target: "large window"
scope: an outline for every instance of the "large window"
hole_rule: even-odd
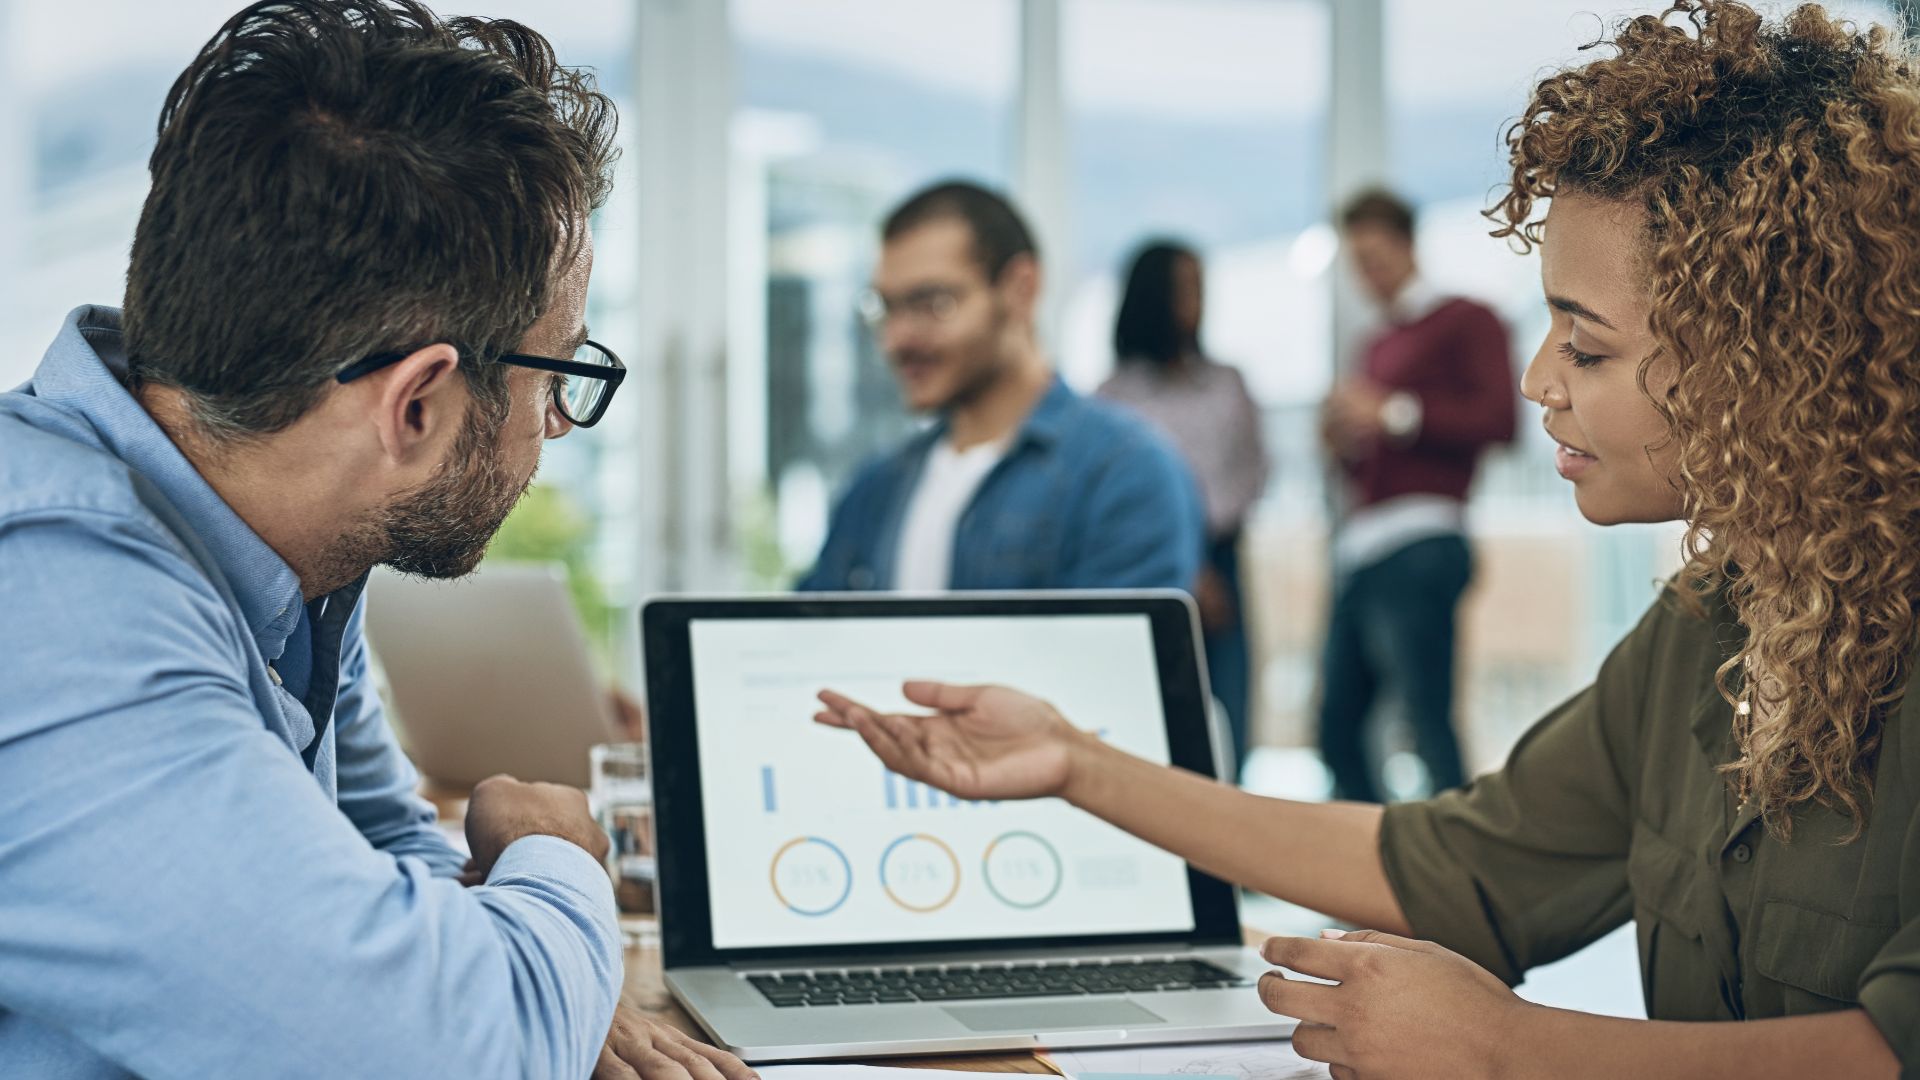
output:
[[[18,222],[0,279],[7,285],[14,316],[0,331],[0,385],[10,388],[28,377],[66,312],[81,303],[119,305],[123,292],[128,248],[147,187],[146,162],[164,95],[179,72],[237,5],[203,0],[164,5],[112,0],[89,10],[90,24],[114,27],[114,33],[90,36],[85,48],[14,48],[0,80],[0,106],[13,114],[0,131],[13,131],[13,145],[0,146],[0,168],[12,174],[1,190],[18,203],[0,209]],[[73,39],[73,11],[58,5],[12,4],[3,7],[9,40],[49,43]]]
[[[737,104],[732,136],[734,288],[730,297],[736,409],[732,429],[752,460],[745,477],[762,479],[772,504],[742,515],[747,571],[755,584],[778,587],[815,558],[831,500],[861,460],[901,437],[911,426],[885,363],[857,315],[857,298],[869,278],[878,245],[877,227],[891,205],[923,184],[952,175],[1005,186],[1010,173],[1019,12],[1012,0],[844,0],[798,3],[787,0],[736,0],[732,6]]]
[[[1056,286],[1065,290],[1059,361],[1069,381],[1089,390],[1112,370],[1111,333],[1126,258],[1146,238],[1175,237],[1199,247],[1208,264],[1207,347],[1217,358],[1240,366],[1260,400],[1273,405],[1314,399],[1325,388],[1330,358],[1323,152],[1328,86],[1327,13],[1312,0],[1069,0],[1064,9],[1063,69],[1068,125],[1070,202],[1069,249],[1056,263]]]
[[[658,588],[781,588],[817,554],[831,502],[858,462],[912,430],[885,362],[855,314],[887,209],[918,186],[954,174],[1032,193],[1048,268],[1048,344],[1070,383],[1090,390],[1112,370],[1110,331],[1126,255],[1146,237],[1169,235],[1194,243],[1208,260],[1207,349],[1242,370],[1265,409],[1275,477],[1248,540],[1268,739],[1306,741],[1324,588],[1325,506],[1313,412],[1336,366],[1331,297],[1342,266],[1329,217],[1328,163],[1382,130],[1329,130],[1333,63],[1372,52],[1333,47],[1335,0],[498,0],[443,6],[524,20],[551,39],[564,63],[591,65],[622,107],[624,156],[612,201],[594,220],[598,250],[589,316],[595,332],[636,369],[605,422],[550,446],[536,495],[510,523],[499,552],[568,561],[590,631],[633,622],[614,609]],[[118,303],[159,107],[173,78],[242,0],[99,0],[84,49],[47,47],[72,37],[70,12],[56,5],[0,0],[0,37],[33,43],[0,68],[0,387],[26,378],[63,313],[80,302]],[[1541,72],[1572,61],[1618,17],[1658,7],[1652,0],[1383,0],[1386,177],[1420,206],[1422,263],[1440,285],[1490,302],[1514,330],[1516,368],[1544,329],[1535,261],[1512,255],[1479,215],[1506,172],[1501,134]],[[1470,741],[1496,752],[1552,698],[1579,682],[1645,604],[1674,550],[1672,529],[1594,529],[1580,519],[1528,411],[1519,446],[1489,464],[1473,509],[1483,543],[1479,595],[1468,624],[1469,713],[1488,722]],[[700,284],[697,350],[668,319],[638,317],[641,302],[679,306],[682,296],[657,286],[683,269]],[[641,555],[705,546],[729,555],[666,574]],[[685,386],[724,376],[722,417],[686,407]],[[1058,11],[1057,54],[1023,53],[1023,25],[1045,29]],[[1889,19],[1890,6],[1874,0],[1829,5],[1861,22]],[[1017,160],[1023,115],[1061,139],[1025,143],[1041,162]],[[634,60],[648,48],[700,59],[683,71]],[[724,211],[684,210],[688,192],[725,190]],[[729,513],[701,515],[677,484],[720,500]],[[703,106],[695,121],[672,122],[682,89]],[[634,85],[671,69],[670,93],[635,94]],[[688,161],[700,169],[679,175],[660,163]]]
[[[13,222],[11,250],[0,250],[0,284],[6,284],[14,315],[0,329],[0,386],[11,387],[26,380],[66,311],[81,303],[120,304],[129,248],[148,185],[146,166],[162,104],[171,85],[204,42],[242,5],[241,0],[179,0],[162,5],[131,0],[105,0],[87,9],[92,23],[112,30],[88,36],[85,48],[16,49],[18,65],[1,75],[0,108],[15,110],[0,134],[16,131],[21,154],[0,145],[1,192],[19,204],[0,208]],[[637,540],[618,511],[637,486],[626,450],[633,409],[612,409],[599,426],[548,445],[537,489],[504,529],[496,554],[566,562],[588,630],[598,641],[608,641],[612,596],[631,561],[619,554]],[[602,89],[625,104],[633,12],[620,0],[595,0],[553,6],[532,0],[489,0],[485,15],[521,20],[550,39],[562,63],[595,68]],[[588,317],[596,336],[621,353],[634,338],[630,209],[635,197],[631,156],[620,165],[613,200],[594,221],[599,243]],[[72,37],[71,12],[54,4],[3,4],[18,40],[55,43]]]

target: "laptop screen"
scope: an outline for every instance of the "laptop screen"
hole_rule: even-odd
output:
[[[693,618],[688,625],[693,697],[699,720],[698,753],[712,947],[722,950],[935,941],[951,942],[1192,931],[1196,924],[1185,863],[1059,800],[965,801],[889,772],[854,733],[815,724],[816,691],[830,687],[880,710],[919,712],[900,696],[902,678],[1009,684],[1050,701],[1073,722],[1134,755],[1165,764],[1171,759],[1151,621],[1145,613],[816,618]]]

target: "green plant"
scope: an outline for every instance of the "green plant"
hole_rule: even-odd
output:
[[[556,562],[565,566],[570,596],[587,635],[604,667],[611,654],[610,632],[613,608],[591,564],[592,520],[566,492],[547,484],[530,488],[496,534],[486,556],[487,561]]]

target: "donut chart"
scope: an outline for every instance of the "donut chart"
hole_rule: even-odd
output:
[[[1058,895],[1063,881],[1063,864],[1053,845],[1035,832],[1016,830],[1001,834],[988,845],[982,857],[982,876],[990,893],[1003,904],[1019,910],[1033,910],[1043,907]]]
[[[837,845],[818,837],[802,836],[788,841],[775,852],[769,868],[769,880],[776,899],[789,910],[801,916],[820,917],[830,914],[845,903],[852,890],[853,876],[851,863]]]
[[[917,914],[931,913],[947,907],[959,892],[961,881],[961,864],[951,847],[939,838],[927,833],[908,833],[892,841],[882,853],[879,864],[881,885],[886,895],[897,906]]]

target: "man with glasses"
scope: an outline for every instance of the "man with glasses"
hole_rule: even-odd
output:
[[[883,227],[883,247],[863,312],[890,360],[909,408],[935,418],[927,429],[862,469],[836,508],[822,553],[801,590],[941,590],[1190,587],[1198,573],[1204,532],[1195,484],[1174,451],[1142,422],[1108,404],[1076,395],[1053,373],[1034,330],[1043,275],[1031,232],[1008,201],[976,184],[949,181],[916,194],[894,211]]]
[[[623,980],[622,948],[600,831],[577,789],[496,777],[475,788],[464,822],[471,858],[447,843],[391,735],[370,682],[359,595],[373,565],[436,578],[469,573],[535,473],[543,441],[600,420],[624,374],[612,352],[588,339],[583,317],[593,254],[587,217],[609,190],[613,109],[586,74],[558,66],[545,39],[510,21],[440,20],[411,0],[272,0],[236,14],[176,81],[161,113],[150,191],[133,242],[124,307],[74,310],[27,385],[0,396],[0,1039],[0,1075],[80,1077],[750,1077],[740,1062],[616,1006]]]

